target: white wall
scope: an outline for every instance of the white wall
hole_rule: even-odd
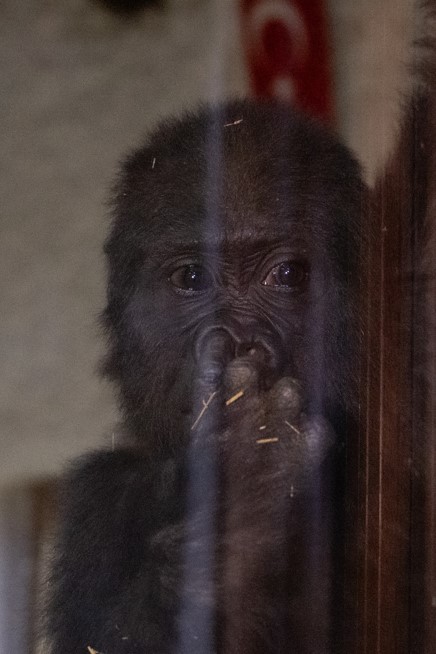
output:
[[[108,225],[103,203],[118,160],[158,118],[207,98],[244,92],[244,79],[231,0],[202,1],[182,0],[167,2],[166,12],[149,10],[132,23],[113,18],[88,0],[4,0],[0,10],[0,60],[2,64],[1,172],[2,200],[0,247],[0,424],[1,434],[0,479],[4,482],[37,476],[58,470],[64,459],[111,438],[115,413],[111,394],[96,377],[95,370],[101,349],[95,317],[105,303],[101,246]]]

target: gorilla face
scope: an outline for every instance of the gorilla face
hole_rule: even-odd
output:
[[[146,448],[175,449],[187,442],[197,379],[219,380],[229,361],[249,354],[255,358],[260,386],[268,390],[280,376],[299,380],[306,413],[324,413],[338,433],[343,427],[343,420],[356,409],[356,348],[358,328],[357,304],[361,206],[364,192],[357,165],[348,152],[319,126],[309,123],[282,105],[236,102],[163,124],[123,165],[114,196],[114,223],[106,246],[110,275],[107,307],[104,318],[111,346],[104,370],[118,382],[127,431],[139,444],[146,440]]]

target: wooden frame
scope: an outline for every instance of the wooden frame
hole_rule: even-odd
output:
[[[434,547],[434,500],[435,482],[429,462],[434,458],[429,383],[430,370],[428,344],[431,336],[428,293],[429,281],[424,255],[436,199],[436,171],[433,154],[435,110],[432,103],[419,97],[408,118],[403,140],[392,158],[390,166],[369,200],[368,241],[362,274],[362,297],[365,313],[363,332],[361,378],[361,421],[357,438],[350,437],[347,460],[347,551],[345,570],[345,606],[344,651],[362,654],[430,654],[436,651],[434,628],[436,616],[434,581],[435,560]]]

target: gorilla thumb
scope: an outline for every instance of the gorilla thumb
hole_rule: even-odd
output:
[[[198,369],[198,377],[208,384],[217,385],[221,380],[224,372],[229,362],[235,357],[235,342],[233,337],[227,329],[220,327],[210,327],[202,332],[197,339],[195,345],[195,356]]]

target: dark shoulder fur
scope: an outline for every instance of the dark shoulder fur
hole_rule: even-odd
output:
[[[151,467],[136,453],[125,451],[107,451],[80,458],[69,470],[64,480],[60,496],[61,513],[59,534],[49,583],[51,600],[47,611],[49,632],[53,634],[52,652],[61,651],[65,654],[87,652],[87,645],[99,651],[117,654],[136,652],[130,625],[137,615],[142,614],[150,632],[144,637],[149,651],[158,651],[153,642],[153,629],[159,633],[159,644],[163,647],[162,632],[171,640],[171,629],[162,618],[162,579],[165,575],[165,555],[152,545],[153,537],[163,526],[180,519],[179,484],[174,461],[163,461]],[[165,611],[172,610],[165,599]],[[140,589],[134,593],[139,578]],[[81,639],[87,634],[86,643]]]

